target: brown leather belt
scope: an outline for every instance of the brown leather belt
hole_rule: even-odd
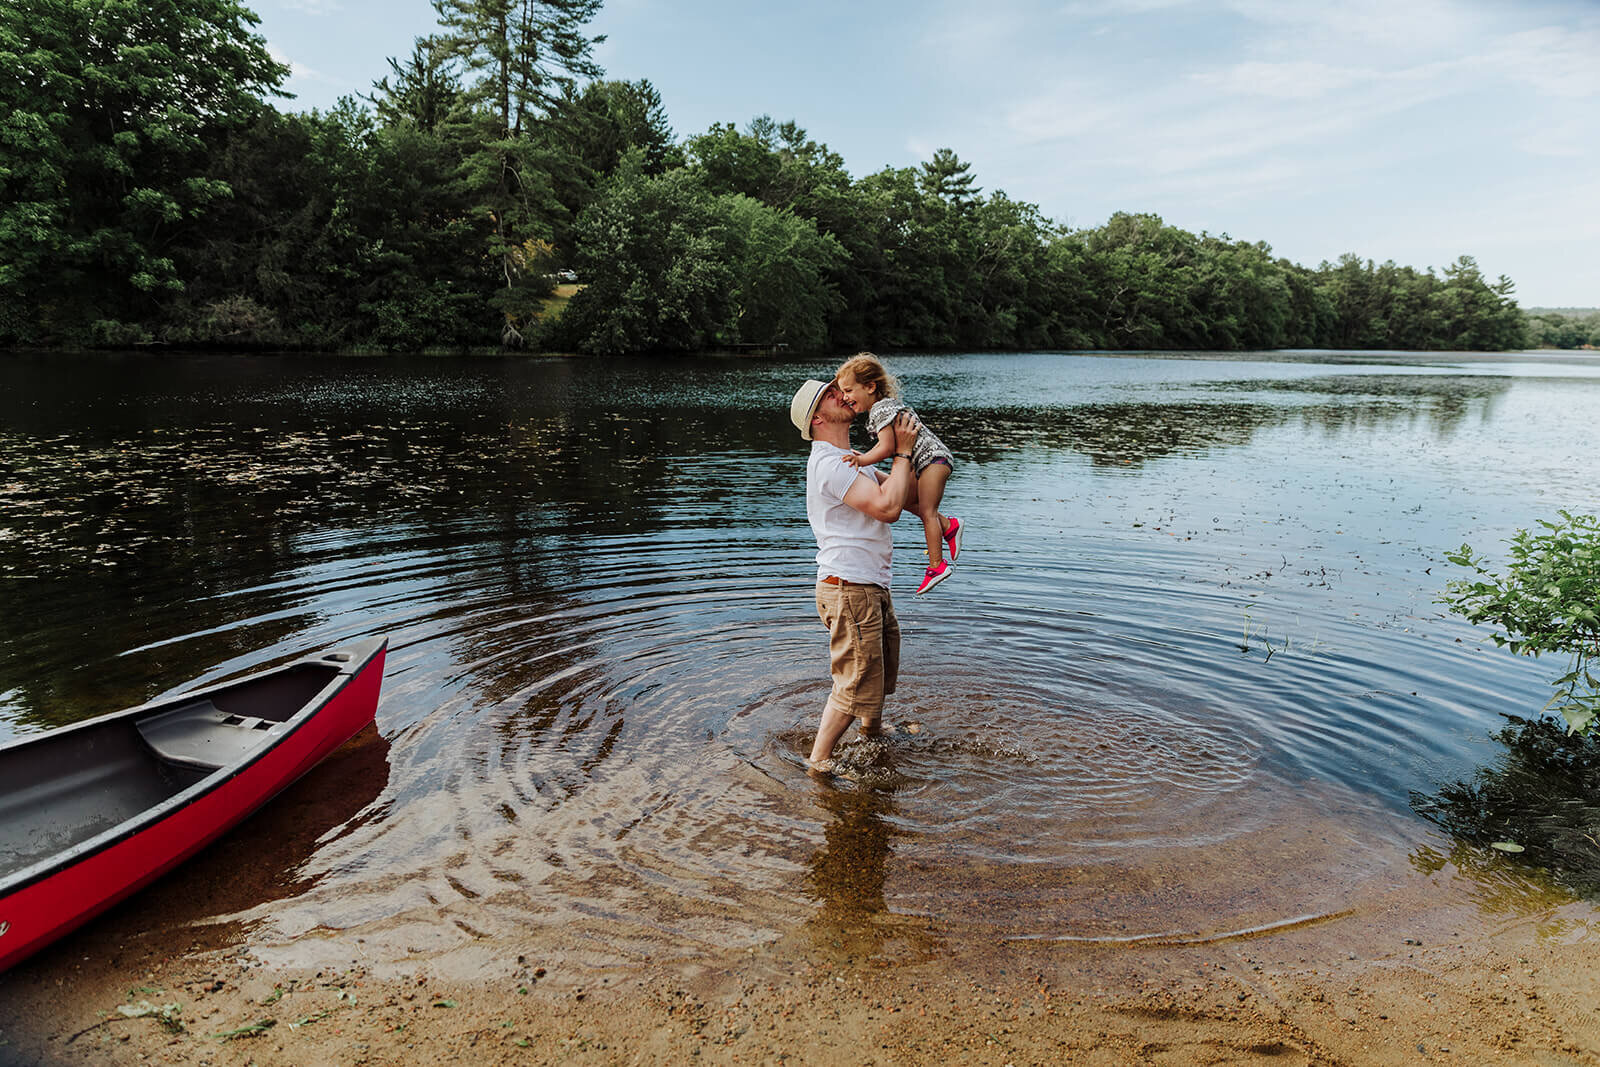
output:
[[[827,584],[837,585],[848,584],[836,576],[829,575],[821,578],[820,581]]]

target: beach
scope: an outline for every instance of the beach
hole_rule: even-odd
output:
[[[147,892],[0,979],[0,1064],[343,1064],[970,1063],[1585,1064],[1600,1061],[1600,1023],[1594,1001],[1600,951],[1592,937],[1593,907],[1508,871],[1464,870],[1443,856],[1438,870],[1417,872],[1341,917],[1193,944],[1164,940],[1084,943],[951,937],[943,924],[914,916],[881,915],[866,923],[807,923],[764,945],[622,966],[596,966],[581,937],[535,926],[514,940],[474,942],[437,952],[387,939],[384,921],[363,930],[313,932],[291,943],[255,946],[240,923],[185,925],[182,905],[165,912],[160,892]]]

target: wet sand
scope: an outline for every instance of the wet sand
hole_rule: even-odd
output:
[[[348,811],[328,811],[327,797],[356,782],[381,762],[386,747],[371,736],[331,758],[248,823],[154,886],[0,978],[0,1067],[43,1064],[347,1065],[362,1064],[972,1063],[1599,1064],[1600,911],[1498,853],[1454,843],[1423,825],[1352,807],[1348,792],[1257,788],[1195,817],[1230,829],[1208,840],[1170,813],[1171,832],[1194,847],[1135,847],[1115,862],[1022,864],[896,851],[878,814],[882,795],[815,782],[815,798],[835,819],[783,894],[756,885],[697,895],[665,878],[509,885],[500,895],[446,895],[429,890],[473,881],[463,870],[407,880],[404,895],[368,873],[340,888],[305,876],[305,860]],[[387,911],[343,903],[364,895],[401,903]]]
[[[1600,940],[1594,937],[1595,910],[1497,859],[1442,843],[1415,849],[1405,870],[1361,888],[1344,912],[1253,933],[1172,934],[1125,941],[1007,940],[951,917],[819,908],[760,945],[605,963],[593,929],[529,925],[517,935],[417,942],[418,917],[397,917],[342,931],[318,929],[269,945],[247,921],[212,922],[192,892],[176,894],[171,878],[0,978],[0,1064],[82,1064],[739,1063],[1205,1063],[1354,1064],[1467,1063],[1586,1064],[1600,1062]],[[180,888],[228,895],[241,867],[225,841],[181,877]]]

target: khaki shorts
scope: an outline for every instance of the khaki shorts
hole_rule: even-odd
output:
[[[858,718],[863,726],[877,724],[881,719],[885,696],[895,691],[900,653],[900,632],[889,591],[873,584],[845,583],[834,584],[819,580],[816,586],[816,602],[819,615],[830,635],[830,665],[833,684],[827,708]]]

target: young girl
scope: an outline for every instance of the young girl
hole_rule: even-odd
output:
[[[916,478],[916,497],[912,507],[924,523],[930,563],[915,594],[926,594],[949,576],[960,550],[963,525],[956,517],[946,517],[938,511],[946,483],[953,469],[951,452],[924,424],[917,438],[910,458]],[[898,413],[912,410],[898,399],[898,384],[874,355],[862,352],[845,363],[836,374],[837,387],[857,413],[867,412],[867,430],[877,438],[877,445],[865,453],[854,453],[848,460],[858,467],[875,464],[893,455],[898,450],[893,422]],[[949,547],[950,563],[942,558],[945,545]]]

